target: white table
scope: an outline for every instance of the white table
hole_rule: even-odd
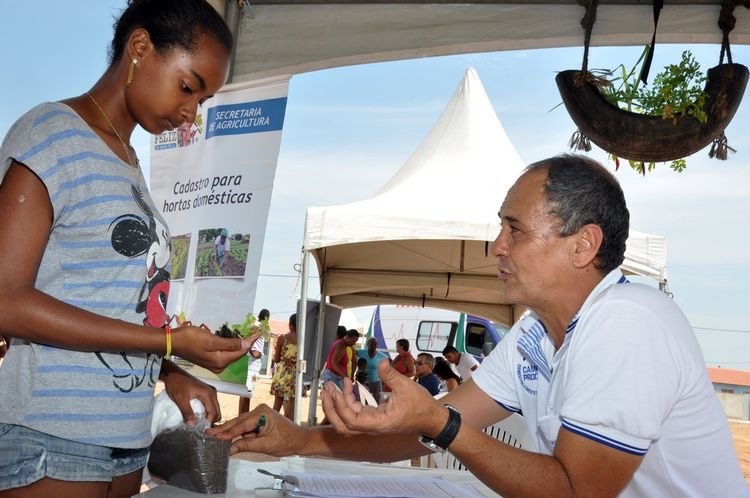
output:
[[[195,493],[168,485],[161,485],[135,496],[147,498],[200,497],[212,496],[234,498],[264,496],[281,496],[282,492],[270,489],[274,482],[274,478],[259,473],[256,469],[261,468],[274,473],[283,473],[288,471],[311,472],[323,474],[336,474],[350,476],[411,476],[440,477],[452,482],[472,485],[482,494],[489,497],[499,496],[468,472],[440,469],[431,469],[384,464],[375,464],[341,460],[295,457],[285,457],[278,461],[256,462],[231,458],[229,464],[228,488],[226,494],[208,495]]]

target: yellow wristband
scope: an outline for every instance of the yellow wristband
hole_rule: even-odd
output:
[[[164,357],[168,357],[171,356],[172,348],[171,333],[171,329],[168,325],[165,327],[166,341],[166,351]]]

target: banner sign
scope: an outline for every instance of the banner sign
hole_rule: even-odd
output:
[[[171,232],[171,282],[167,311],[170,316],[182,314],[194,324],[205,324],[215,332],[225,322],[242,323],[249,312],[258,312],[253,308],[264,238],[284,120],[288,90],[288,78],[230,85],[200,106],[194,123],[151,137],[151,195],[166,220]],[[235,365],[225,370],[228,381],[245,384],[246,359],[243,366]],[[201,377],[213,377],[209,371],[201,369]]]

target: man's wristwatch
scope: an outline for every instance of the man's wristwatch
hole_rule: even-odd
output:
[[[457,435],[459,431],[461,423],[461,417],[459,411],[454,407],[448,404],[443,405],[448,409],[449,417],[443,429],[437,437],[433,439],[423,435],[419,436],[419,442],[434,452],[444,452],[453,441]]]

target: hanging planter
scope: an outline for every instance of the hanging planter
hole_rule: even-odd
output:
[[[703,123],[691,116],[677,117],[669,119],[630,112],[610,103],[598,88],[587,79],[586,74],[579,70],[568,70],[557,74],[556,81],[565,106],[572,120],[578,127],[581,134],[606,151],[622,158],[644,162],[660,162],[683,158],[700,150],[722,136],[724,130],[733,117],[742,99],[748,79],[748,68],[740,64],[721,64],[708,70],[705,89],[706,101],[704,108],[707,118]]]
[[[587,70],[589,44],[596,13],[597,0],[589,0],[586,4],[586,13],[581,23],[585,30],[584,55],[582,69],[563,71],[557,75],[556,81],[566,109],[578,128],[571,141],[571,147],[588,151],[592,142],[612,155],[639,162],[643,174],[647,163],[679,160],[700,150],[713,142],[710,156],[725,159],[730,148],[724,135],[724,130],[734,116],[741,101],[748,81],[748,67],[732,62],[728,34],[734,28],[733,5],[725,4],[722,8],[719,24],[724,34],[719,65],[708,70],[702,102],[694,102],[693,107],[700,110],[701,120],[691,115],[664,117],[630,112],[609,101],[600,88],[601,80]],[[655,30],[651,48],[641,74],[641,80],[645,83],[650,65],[661,2],[655,2],[654,9]],[[726,51],[728,63],[722,63]]]

